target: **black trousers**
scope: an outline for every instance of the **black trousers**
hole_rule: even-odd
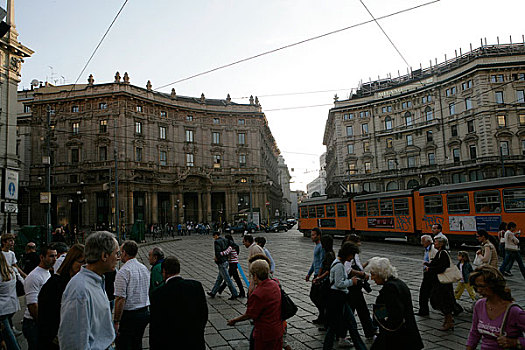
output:
[[[325,319],[326,307],[326,303],[324,299],[323,298],[323,293],[324,295],[322,288],[323,288],[321,284],[316,284],[312,283],[310,293],[309,295],[311,300],[318,309],[319,311],[319,319],[323,320]]]
[[[362,288],[359,286],[349,287],[348,299],[348,303],[352,311],[356,311],[366,337],[371,337],[375,334],[377,330],[377,326],[373,324],[367,304],[363,294]]]
[[[142,349],[142,340],[145,329],[150,320],[150,314],[148,306],[137,310],[124,310],[120,322],[118,333],[119,333],[115,341],[116,347],[117,350],[135,350]]]
[[[422,281],[419,292],[419,313],[422,314],[428,314],[429,312],[429,301],[432,289],[433,281],[430,274],[426,272],[424,272]]]
[[[245,294],[242,282],[238,273],[237,264],[238,263],[229,263],[228,269],[228,273],[230,277],[234,280],[238,287],[239,291],[239,296],[245,296]],[[218,293],[222,293],[226,287],[226,283],[224,281],[221,286],[219,288]]]

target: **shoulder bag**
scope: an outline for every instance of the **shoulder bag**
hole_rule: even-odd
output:
[[[507,336],[507,332],[505,332],[505,330],[507,323],[509,312],[511,309],[511,308],[515,306],[521,309],[521,308],[518,304],[512,303],[507,307],[507,308],[504,315],[500,330],[499,335],[500,336]],[[520,349],[521,347],[517,348],[511,348],[514,349]]]
[[[280,289],[281,295],[281,318],[283,321],[288,319],[295,315],[297,313],[298,309],[294,302],[293,301],[290,297],[283,289],[280,284],[274,279],[273,279],[278,285]]]
[[[449,284],[460,281],[462,277],[461,271],[459,270],[457,266],[453,264],[449,254],[444,250],[441,251],[448,255],[447,256],[450,262],[450,266],[442,273],[437,274],[438,279],[441,284]]]

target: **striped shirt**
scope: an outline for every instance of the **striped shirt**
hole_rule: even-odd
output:
[[[149,298],[150,274],[149,270],[141,263],[136,259],[134,258],[127,261],[117,273],[115,279],[115,288],[114,295],[117,297],[121,297],[125,298],[124,310],[136,310],[150,305]]]
[[[238,260],[238,255],[236,251],[230,245],[226,250],[220,253],[223,256],[227,255],[228,257],[228,262],[231,264],[240,262]]]

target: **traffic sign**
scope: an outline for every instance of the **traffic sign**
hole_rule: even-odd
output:
[[[5,169],[4,184],[4,198],[7,199],[14,200],[18,200],[18,171],[13,170],[9,169]]]
[[[270,202],[268,201],[266,201],[266,206],[269,206],[270,204]]]
[[[18,213],[18,207],[16,203],[14,203],[2,202],[1,209],[2,212],[5,213]]]

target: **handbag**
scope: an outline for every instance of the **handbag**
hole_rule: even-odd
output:
[[[281,295],[281,318],[283,321],[288,319],[295,315],[297,313],[298,309],[294,302],[293,301],[290,297],[283,289],[279,283],[278,284],[280,289]]]
[[[441,284],[449,284],[460,281],[462,277],[461,271],[459,270],[457,266],[453,264],[449,254],[447,253],[446,253],[448,257],[450,262],[450,266],[442,273],[437,274],[438,279]]]
[[[480,254],[476,254],[476,256],[473,262],[474,267],[475,266],[479,266],[483,264],[482,257],[482,255]]]
[[[507,323],[509,312],[511,309],[511,308],[515,306],[521,309],[521,308],[518,304],[512,303],[510,304],[509,304],[505,312],[502,323],[500,329],[499,336],[507,336],[507,333],[504,331],[507,324]]]
[[[389,332],[395,332],[402,328],[405,324],[405,319],[403,318],[398,326],[392,329],[385,326],[384,323],[388,317],[388,312],[385,304],[374,304],[373,307],[373,316],[374,320],[381,328],[382,329]]]

